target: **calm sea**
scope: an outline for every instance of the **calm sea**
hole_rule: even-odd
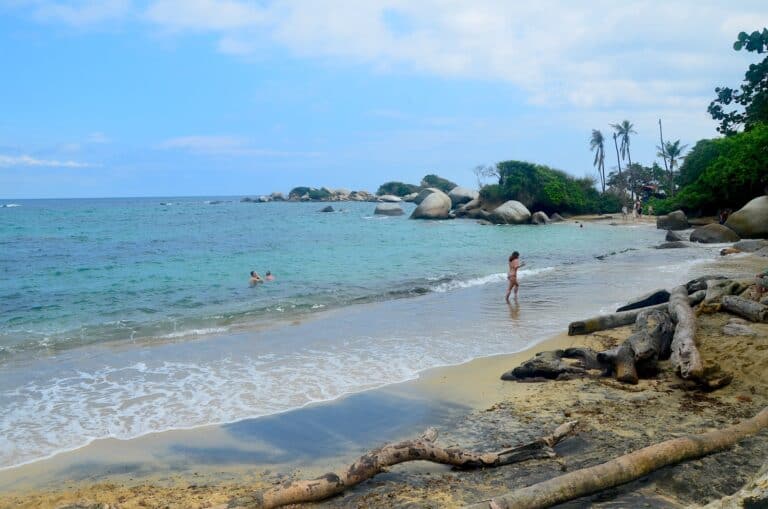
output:
[[[689,250],[656,250],[650,247],[663,241],[663,232],[648,226],[615,227],[607,225],[483,226],[471,221],[414,221],[407,218],[414,205],[404,204],[405,217],[373,216],[373,203],[333,203],[334,213],[321,213],[322,203],[240,203],[238,197],[4,201],[0,210],[0,468],[32,461],[106,437],[130,438],[151,432],[226,422],[278,412],[413,377],[421,370],[488,355],[516,351],[564,329],[568,321],[608,310],[638,293],[684,281],[701,259],[714,258],[716,248]],[[506,260],[512,249],[522,252],[520,305],[504,304]],[[253,288],[248,285],[250,271],[274,273],[276,280]]]

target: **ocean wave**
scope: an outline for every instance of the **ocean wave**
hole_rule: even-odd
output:
[[[7,203],[9,204],[4,204],[0,205],[0,208],[10,208],[21,207],[21,205],[20,204],[12,203]]]
[[[433,292],[442,293],[457,289],[478,286],[506,281],[507,277],[507,273],[496,273],[466,280],[454,279],[437,284],[432,289]],[[533,269],[520,269],[517,273],[522,277],[530,277],[553,271],[556,267],[544,267]]]
[[[225,327],[209,327],[211,328],[206,328],[182,330],[176,331],[158,336],[161,339],[174,339],[190,337],[213,335],[227,332],[229,329]]]

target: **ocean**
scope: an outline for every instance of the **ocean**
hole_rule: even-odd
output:
[[[96,439],[111,437],[126,439],[154,432],[231,422],[276,413],[413,378],[428,368],[461,363],[477,357],[518,351],[565,329],[570,321],[610,310],[643,292],[684,282],[700,263],[716,258],[717,248],[655,250],[665,233],[650,226],[564,223],[541,226],[489,226],[468,220],[418,221],[407,219],[413,205],[404,203],[405,217],[373,216],[374,203],[337,202],[332,213],[318,212],[326,203],[243,203],[234,197],[7,200],[0,209],[0,468],[8,468],[81,447]],[[516,249],[524,262],[519,304],[505,304],[507,256]],[[250,288],[249,271],[273,272],[275,280]]]

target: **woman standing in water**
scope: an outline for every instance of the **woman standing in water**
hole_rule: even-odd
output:
[[[508,277],[508,288],[504,299],[509,303],[509,298],[512,291],[514,289],[515,300],[517,300],[519,287],[517,279],[517,273],[519,268],[525,265],[525,262],[521,263],[519,259],[519,252],[514,251],[510,256],[508,260],[509,264]]]

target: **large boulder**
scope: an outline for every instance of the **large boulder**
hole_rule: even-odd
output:
[[[656,249],[669,249],[682,248],[686,248],[690,247],[686,242],[680,241],[672,241],[670,242],[665,242],[657,246],[656,245]]]
[[[398,216],[403,215],[404,212],[400,205],[396,203],[379,203],[376,207],[374,211],[374,215]]]
[[[455,210],[455,216],[460,217],[467,215],[468,212],[475,209],[480,208],[481,204],[479,197],[468,202],[458,206]]]
[[[564,221],[564,219],[560,214],[556,213],[555,213],[550,216],[550,221],[553,222],[560,222]]]
[[[551,222],[548,216],[543,211],[539,211],[532,214],[531,219],[532,224],[540,225],[547,224]]]
[[[434,191],[426,196],[416,208],[410,216],[411,219],[446,219],[450,218],[451,200],[446,194],[434,188]]]
[[[732,230],[726,226],[716,223],[712,223],[707,225],[697,228],[691,233],[690,238],[691,242],[710,243],[720,243],[735,242],[740,240],[739,236]]]
[[[412,201],[418,205],[422,203],[426,197],[435,192],[443,192],[436,188],[426,188],[421,190]]]
[[[676,230],[683,230],[689,227],[687,216],[685,214],[682,210],[677,210],[666,215],[658,216],[657,219],[657,229]]]
[[[673,242],[682,241],[684,240],[682,236],[679,234],[671,230],[667,230],[665,240],[669,242]]]
[[[323,212],[326,213],[330,212],[334,212],[334,208],[330,205],[327,206],[319,210],[319,212]]]
[[[387,194],[388,195],[383,195],[378,197],[378,200],[382,202],[395,203],[403,202],[401,198],[396,196]]]
[[[498,224],[521,224],[528,223],[531,217],[531,213],[523,204],[518,201],[513,200],[509,200],[495,209],[490,216],[491,221]]]
[[[451,190],[448,194],[450,198],[452,203],[452,207],[455,208],[459,205],[470,202],[479,198],[479,193],[476,191],[465,187],[457,186]]]
[[[490,221],[491,213],[479,207],[467,210],[466,210],[464,215],[470,219],[474,219],[486,221]]]
[[[417,198],[419,193],[414,192],[406,195],[401,199],[406,202],[414,202],[416,198]]]
[[[729,216],[725,224],[743,238],[768,238],[768,195],[762,195],[750,201],[743,207]]]

